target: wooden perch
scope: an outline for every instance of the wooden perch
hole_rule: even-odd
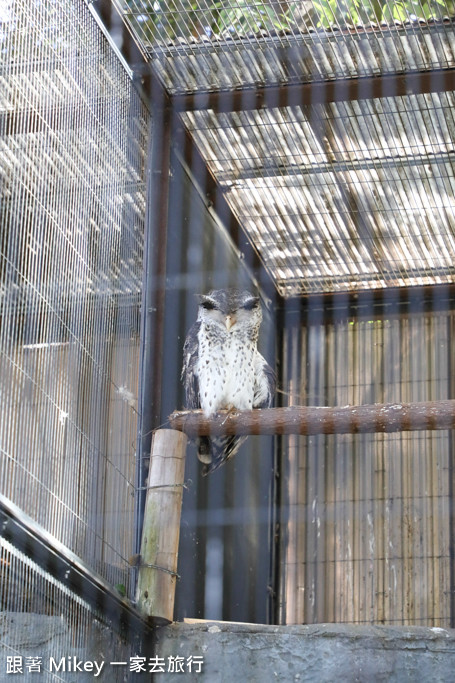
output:
[[[139,611],[159,625],[171,622],[173,617],[180,523],[180,516],[182,500],[187,437],[179,431],[162,429],[156,431],[153,437],[142,536],[140,556],[137,563],[139,567],[136,600]]]
[[[273,435],[296,434],[305,435],[359,433],[370,433],[450,429],[455,428],[455,400],[443,400],[415,403],[377,404],[370,405],[335,407],[308,407],[300,406],[237,412],[221,411],[211,419],[207,419],[200,410],[190,411],[176,411],[170,415],[169,420],[173,429],[183,431],[191,438],[201,435]]]

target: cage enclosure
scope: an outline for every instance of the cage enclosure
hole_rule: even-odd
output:
[[[129,0],[4,1],[0,3],[0,262],[1,560],[4,673],[41,671],[49,681],[59,680],[69,656],[102,657],[118,681],[149,673],[154,632],[136,603],[142,532],[153,436],[161,428],[190,431],[185,401],[181,376],[184,340],[197,315],[199,293],[235,287],[259,296],[263,313],[258,349],[277,374],[274,408],[248,416],[224,415],[210,427],[251,434],[234,458],[204,478],[193,441],[188,445],[183,480],[174,482],[183,497],[177,567],[169,571],[176,588],[174,620],[198,619],[286,626],[322,623],[450,628],[454,625],[453,490],[455,239],[455,40],[452,4],[410,2],[363,3],[205,2]],[[36,641],[20,640],[38,614],[41,618]],[[170,535],[170,516],[159,532]]]
[[[453,154],[454,129],[453,30],[451,7],[407,5],[386,4],[377,17],[370,6],[354,17],[354,6],[324,14],[320,4],[222,3],[216,8],[131,1],[115,3],[151,68],[155,127],[152,172],[169,165],[171,173],[150,191],[152,232],[162,253],[153,270],[162,269],[155,301],[161,300],[159,361],[154,427],[184,402],[179,378],[183,340],[197,313],[193,293],[232,286],[258,290],[266,313],[260,345],[267,360],[274,360],[278,375],[277,407],[371,406],[385,417],[366,430],[366,418],[349,411],[345,428],[250,438],[235,459],[209,478],[201,479],[194,453],[188,455],[187,476],[192,483],[184,492],[176,616],[281,624],[324,623],[417,624],[449,627],[452,623],[451,504],[453,403],[452,349],[454,213]],[[405,408],[423,409],[423,402],[430,412],[422,419],[403,416]],[[167,193],[168,216],[163,217],[163,193]],[[447,406],[448,423],[438,423]]]

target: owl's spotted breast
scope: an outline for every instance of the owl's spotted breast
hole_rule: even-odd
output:
[[[244,410],[269,406],[273,398],[275,387],[275,375],[257,349],[258,332],[262,319],[262,312],[258,298],[246,291],[232,290],[215,290],[201,296],[197,320],[188,333],[184,348],[184,362],[182,375],[185,385],[187,408],[201,408],[209,416],[222,409]],[[211,437],[199,438],[199,458],[205,463],[206,471],[212,471],[235,454],[246,437]]]
[[[205,325],[201,325],[198,335],[199,345],[199,357],[196,371],[199,379],[200,404],[203,411],[209,416],[219,410],[230,409],[247,410],[253,407],[255,376],[254,357],[257,352],[255,346],[252,342],[246,342],[237,334],[219,335],[217,339],[207,343],[208,332]]]

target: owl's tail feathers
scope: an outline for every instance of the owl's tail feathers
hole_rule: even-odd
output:
[[[234,456],[247,438],[247,436],[209,437],[206,436],[198,438],[198,458],[204,465],[201,475],[205,476],[214,471],[224,464],[227,460]]]

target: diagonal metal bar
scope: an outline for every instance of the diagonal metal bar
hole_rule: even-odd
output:
[[[83,561],[36,523],[19,508],[0,493],[0,535],[21,551],[52,576],[90,604],[92,608],[101,610],[108,619],[125,634],[137,634],[148,633],[151,638],[152,629],[147,619],[143,618],[129,602],[116,593],[110,585],[90,567],[86,566]]]

